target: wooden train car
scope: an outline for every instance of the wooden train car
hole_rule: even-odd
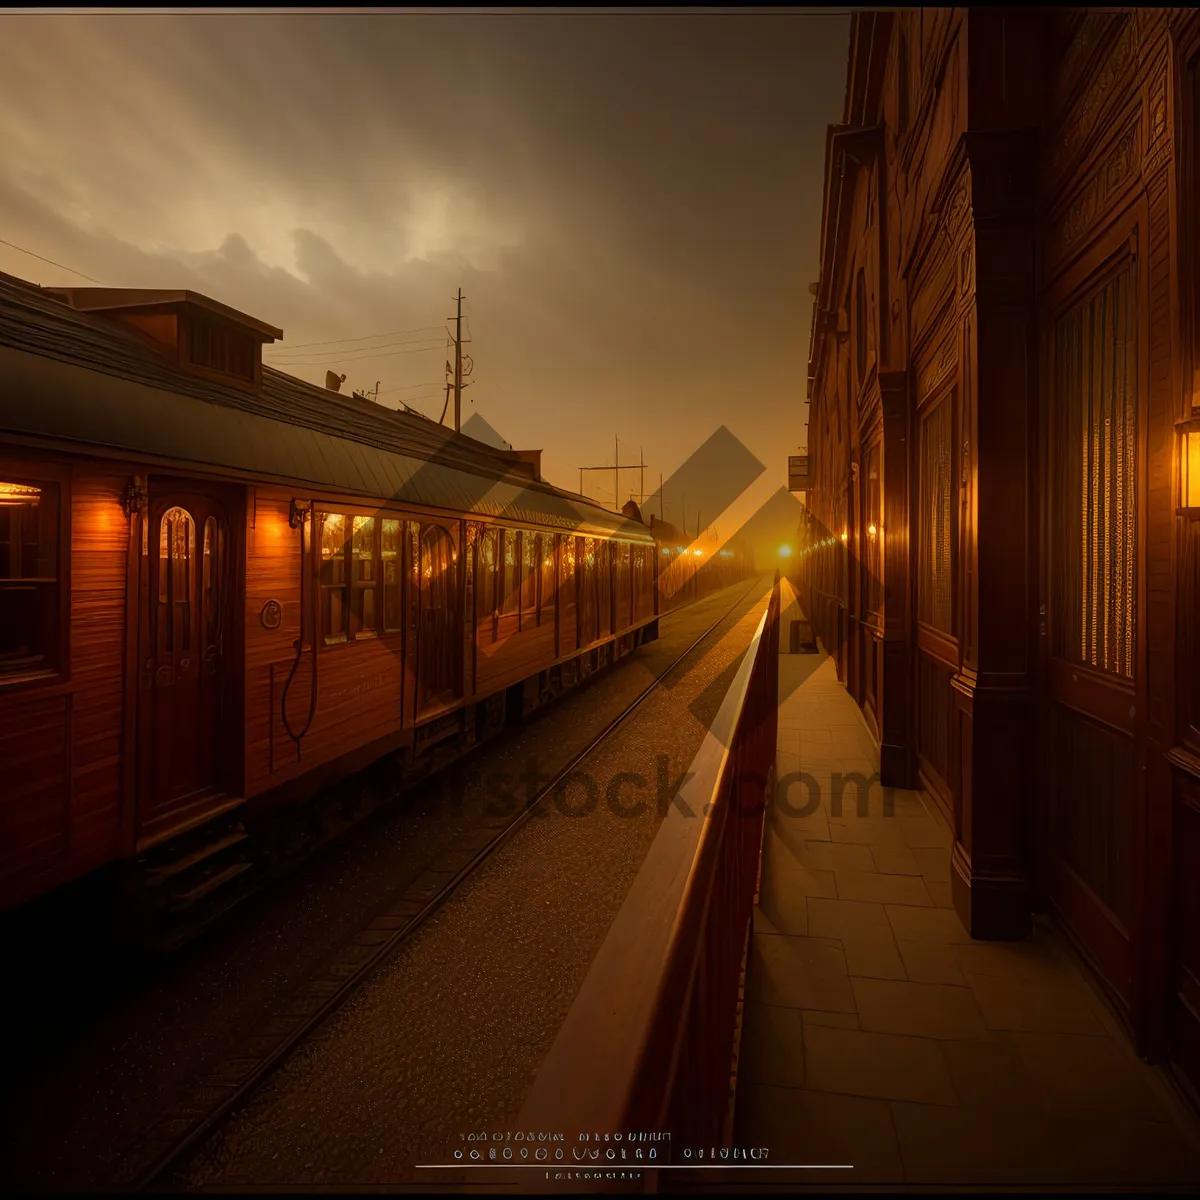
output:
[[[0,275],[0,908],[11,907],[112,862],[140,860],[183,908],[247,870],[247,826],[265,812],[292,807],[381,758],[410,774],[463,751],[502,724],[658,633],[657,550],[646,526],[542,482],[534,453],[497,451],[416,416],[310,385],[263,366],[260,349],[282,332],[195,293],[104,289],[50,290]]]

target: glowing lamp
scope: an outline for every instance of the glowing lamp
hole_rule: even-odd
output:
[[[1200,514],[1200,421],[1190,426],[1186,426],[1181,430],[1180,477],[1180,508]]]
[[[876,524],[872,523],[868,525],[868,533],[869,537],[873,539],[877,536],[877,529]]]
[[[848,540],[848,532],[844,529],[841,534],[841,541],[845,544]]]
[[[699,557],[703,555],[703,549],[695,549],[693,552],[696,557]]]
[[[781,545],[778,552],[780,557],[785,558],[790,557],[792,552],[791,547],[787,545]]]

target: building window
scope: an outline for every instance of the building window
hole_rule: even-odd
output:
[[[864,563],[867,575],[866,606],[868,614],[878,615],[882,609],[883,599],[882,574],[882,524],[880,446],[878,442],[866,452],[866,541]]]
[[[1053,477],[1056,487],[1053,517],[1055,583],[1054,652],[1058,657],[1129,679],[1134,676],[1137,457],[1136,306],[1131,264],[1059,320],[1055,333],[1056,418]]]
[[[402,523],[399,518],[327,513],[320,514],[318,577],[322,634],[325,644],[375,637],[380,632],[399,632],[402,627]]]
[[[55,670],[59,664],[59,490],[56,484],[28,481],[0,480],[0,677]]]
[[[868,319],[866,290],[864,269],[860,268],[857,275],[855,291],[855,318],[856,364],[859,388],[864,384],[867,369],[868,355],[867,325]]]
[[[951,445],[952,393],[947,393],[922,420],[920,438],[920,533],[918,571],[918,616],[921,621],[947,634],[952,632],[953,605],[952,582],[952,540],[953,476],[951,466]]]
[[[188,322],[188,360],[194,365],[251,382],[255,379],[255,341],[250,336],[215,322],[194,318]]]

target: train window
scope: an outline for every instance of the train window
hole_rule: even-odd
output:
[[[521,595],[521,613],[536,613],[538,606],[537,598],[539,551],[539,537],[535,534],[527,532],[521,534],[522,550]]]
[[[623,543],[613,543],[616,610],[614,616],[617,627],[622,627],[632,622],[631,605],[632,598],[631,545]]]
[[[190,650],[191,606],[195,550],[195,526],[191,516],[184,508],[172,507],[163,514],[160,524],[159,565],[159,611],[157,625],[160,651]],[[178,628],[180,644],[175,645],[175,633]]]
[[[500,583],[501,598],[500,611],[505,614],[517,613],[519,604],[519,593],[517,532],[512,530],[501,530],[503,541],[502,573]]]
[[[542,535],[541,542],[541,568],[540,605],[543,610],[554,605],[555,572],[554,547],[554,535]]]
[[[221,324],[193,317],[188,323],[187,341],[189,361],[197,366],[252,382],[255,378],[255,342],[251,337]]]
[[[7,481],[0,481],[0,677],[55,669],[58,664],[59,645],[58,560],[59,494],[56,484]]]
[[[321,598],[322,632],[326,643],[342,641],[347,637],[348,582],[346,567],[346,520],[342,514],[324,513],[321,517],[319,579]]]
[[[385,632],[402,630],[402,568],[401,564],[402,522],[395,518],[381,518],[380,574],[383,592],[383,628]]]
[[[351,553],[351,607],[350,614],[351,632],[353,636],[370,636],[377,631],[376,599],[378,590],[378,580],[376,549],[376,522],[373,516],[354,516],[352,526]]]
[[[481,534],[479,544],[478,575],[476,585],[476,603],[479,622],[492,622],[497,609],[497,543],[500,531],[486,528]]]

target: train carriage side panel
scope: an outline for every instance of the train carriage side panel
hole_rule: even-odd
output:
[[[19,903],[117,858],[121,845],[124,748],[126,589],[131,525],[123,507],[129,477],[80,465],[72,471],[59,463],[13,457],[0,462],[0,604],[4,626],[0,643],[0,758],[6,773],[0,788],[0,908]]]
[[[378,741],[399,736],[403,725],[402,630],[398,574],[388,589],[373,574],[390,563],[380,554],[354,556],[365,543],[365,529],[382,526],[383,516],[334,501],[316,501],[314,517],[293,530],[289,522],[293,494],[260,489],[248,513],[246,631],[247,794],[257,795]],[[403,514],[388,514],[388,554],[402,560]],[[330,564],[336,553],[335,543],[345,549],[335,571]],[[303,627],[303,650],[298,660],[295,645]],[[301,538],[306,537],[309,550],[302,567]]]
[[[553,535],[544,531],[493,526],[485,528],[481,535],[475,610],[475,696],[482,698],[528,678],[551,665],[555,657],[555,633],[553,596],[547,606],[543,599],[546,577],[544,562],[548,550],[553,566]]]

